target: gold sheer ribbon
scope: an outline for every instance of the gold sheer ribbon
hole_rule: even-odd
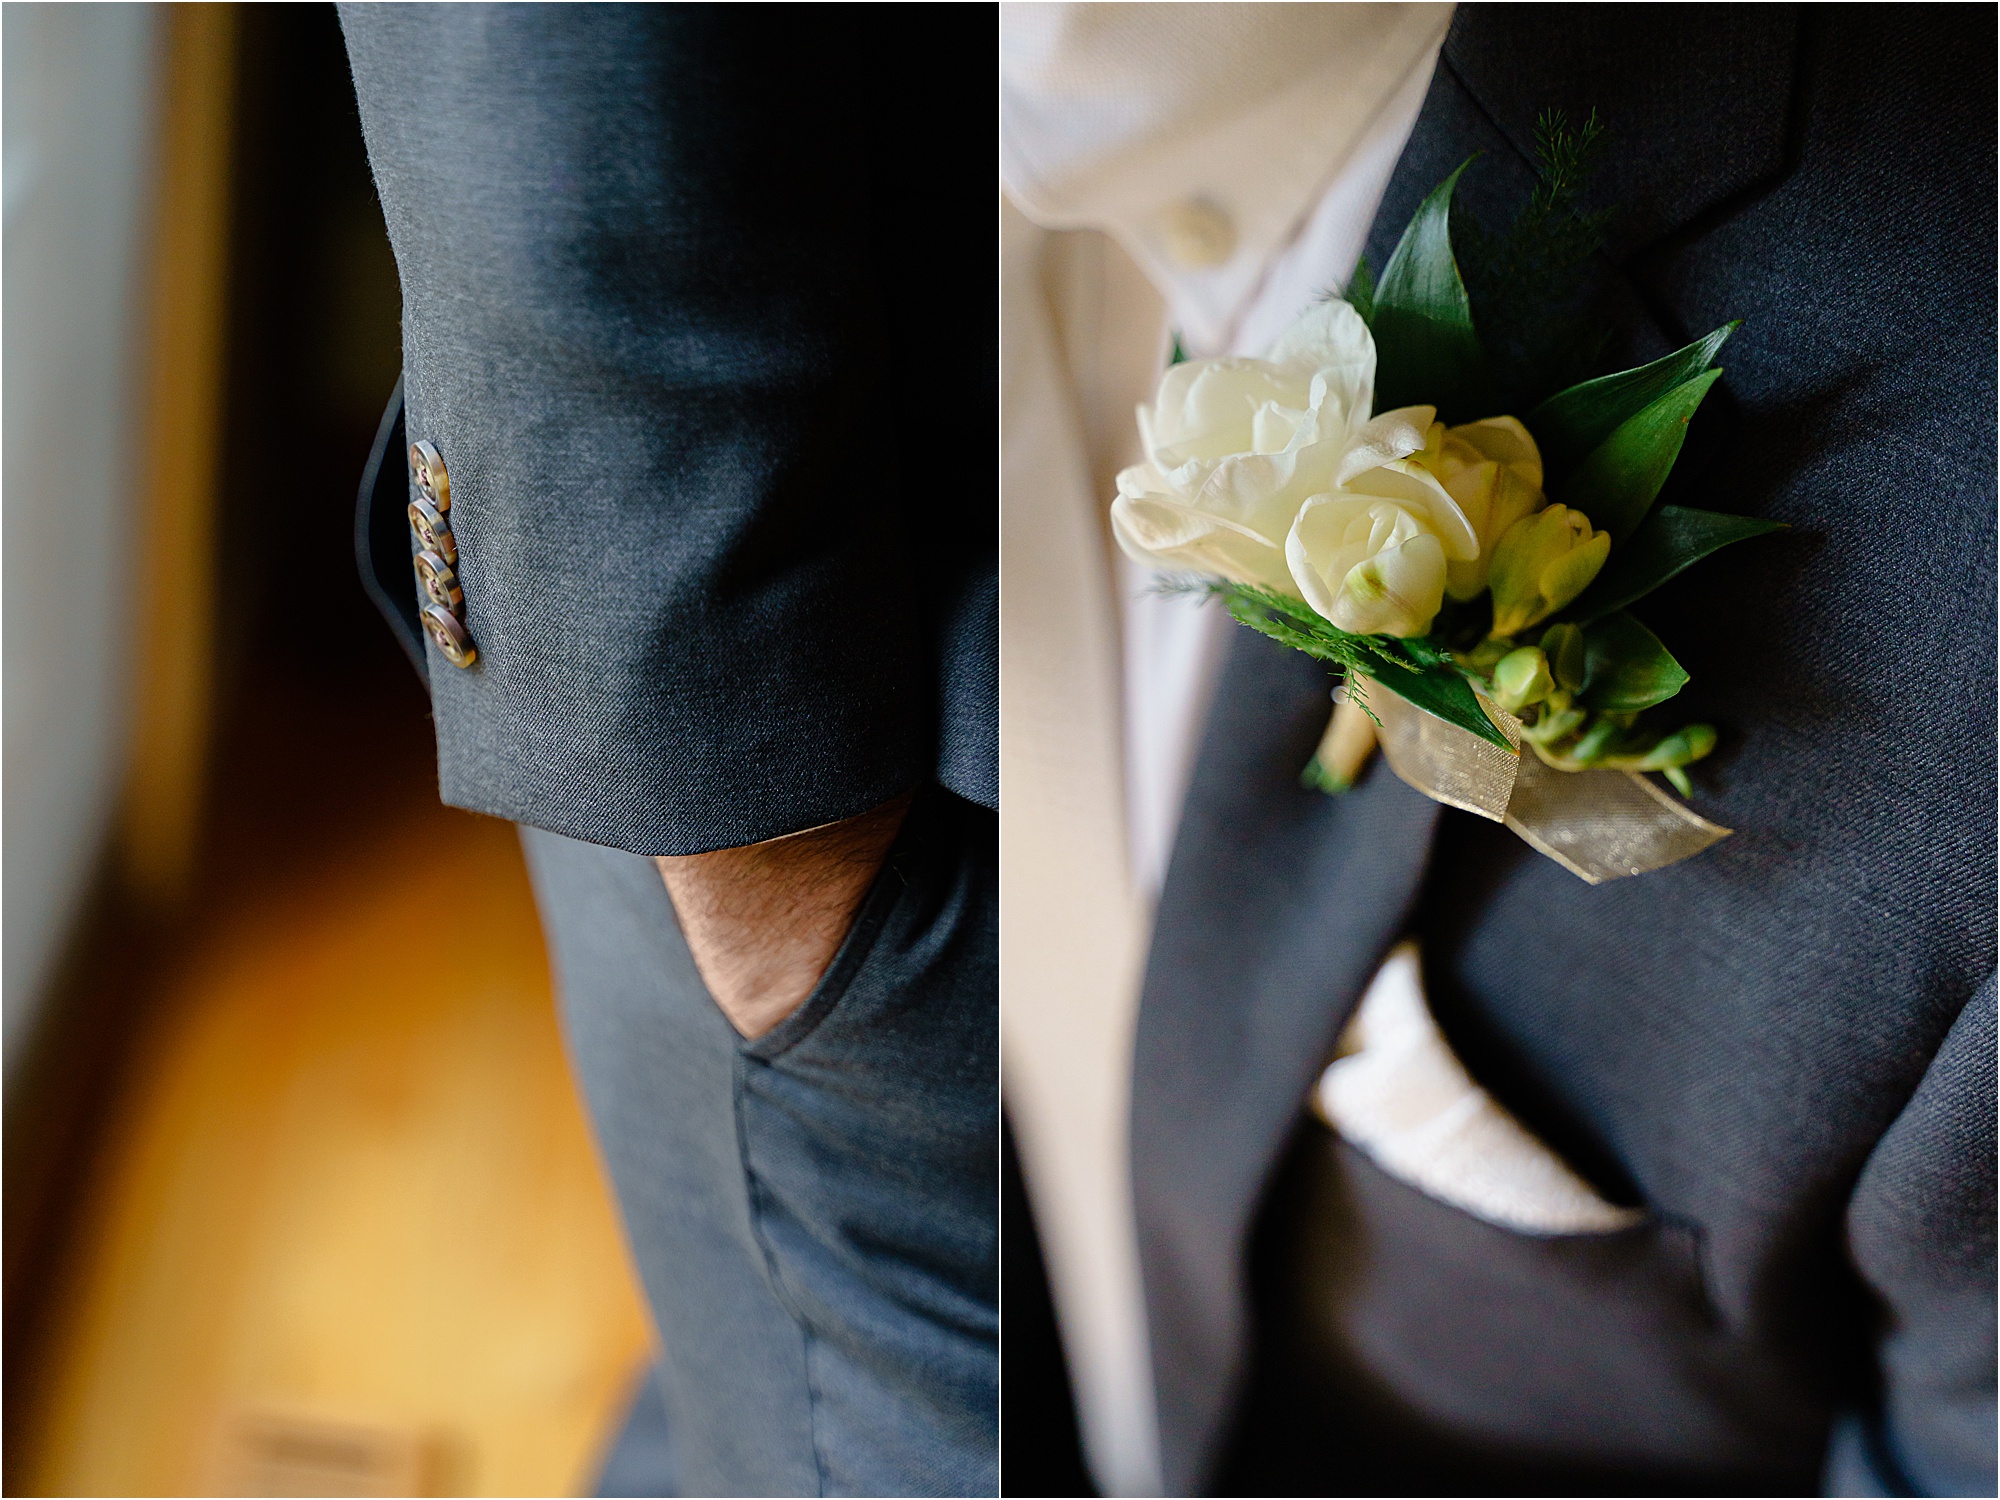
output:
[[[1611,770],[1557,771],[1520,746],[1520,723],[1484,697],[1481,704],[1515,749],[1504,749],[1411,705],[1378,679],[1369,679],[1365,699],[1379,721],[1377,734],[1386,762],[1399,778],[1433,800],[1505,824],[1534,848],[1591,884],[1656,870],[1698,853],[1733,832],[1699,816],[1638,774]],[[1340,713],[1356,712],[1344,703]]]

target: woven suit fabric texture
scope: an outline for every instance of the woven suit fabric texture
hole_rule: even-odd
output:
[[[1724,727],[1720,750],[1697,771],[1694,807],[1738,833],[1689,862],[1636,879],[1589,887],[1498,826],[1429,803],[1377,763],[1352,793],[1327,799],[1297,781],[1328,716],[1323,668],[1244,632],[1222,677],[1161,900],[1139,1018],[1133,1123],[1137,1209],[1168,1492],[1264,1493],[1991,1493],[1994,1486],[1994,16],[1959,7],[1461,7],[1368,244],[1378,272],[1422,197],[1471,156],[1454,208],[1498,230],[1529,190],[1536,117],[1549,106],[1608,127],[1593,198],[1618,210],[1590,272],[1610,369],[1641,362],[1742,318],[1663,500],[1779,520],[1791,530],[1723,553],[1636,606],[1694,678],[1675,709]],[[1598,1236],[1512,1234],[1393,1180],[1300,1107],[1381,958],[1406,933],[1419,939],[1430,1007],[1471,1076],[1637,1224]]]
[[[602,1483],[650,1494],[992,1494],[997,1481],[997,481],[987,453],[996,391],[991,285],[992,189],[963,159],[991,157],[993,16],[977,8],[807,9],[696,6],[416,4],[342,7],[360,115],[404,293],[401,437],[448,469],[455,575],[474,660],[424,645],[444,801],[522,824],[569,1043],[663,1345],[644,1409]],[[705,987],[653,859],[760,843],[864,813],[913,791],[898,839],[830,967],[796,1013],[753,1041],[738,1036]],[[365,497],[361,552],[385,612],[407,637],[413,582],[392,522],[412,500],[384,453]],[[938,438],[970,431],[973,459],[940,465]]]

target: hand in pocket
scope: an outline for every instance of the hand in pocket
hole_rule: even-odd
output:
[[[740,1035],[754,1039],[777,1027],[808,997],[838,950],[897,835],[913,796],[909,792],[862,815],[762,843],[686,856],[660,856],[656,860],[698,970],[720,1009]]]

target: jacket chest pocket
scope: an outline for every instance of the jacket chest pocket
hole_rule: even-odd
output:
[[[1312,1406],[1337,1415],[1349,1463],[1371,1453],[1400,1493],[1755,1493],[1787,1488],[1814,1474],[1824,1418],[1762,1349],[1721,1325],[1703,1289],[1696,1229],[1651,1211],[1610,1203],[1469,1077],[1428,1014],[1412,944],[1385,963],[1313,1095],[1313,1114],[1288,1160],[1265,1231],[1265,1336],[1282,1347],[1291,1378],[1317,1393]]]

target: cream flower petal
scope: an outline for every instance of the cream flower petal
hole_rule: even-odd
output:
[[[1335,483],[1345,485],[1366,471],[1425,450],[1428,431],[1435,418],[1435,407],[1413,405],[1377,415],[1354,431],[1349,449],[1336,473]]]
[[[1364,362],[1372,371],[1375,355],[1374,340],[1365,322],[1351,305],[1339,299],[1329,299],[1311,305],[1274,342],[1266,357],[1275,364],[1301,366],[1314,370]]]
[[[1339,443],[1318,443],[1281,453],[1236,455],[1218,462],[1204,479],[1198,491],[1187,498],[1197,507],[1245,524],[1267,536],[1283,536],[1307,496],[1329,487],[1331,474],[1341,452]]]
[[[1449,436],[1470,446],[1483,458],[1509,467],[1528,484],[1538,489],[1542,487],[1544,478],[1543,462],[1534,439],[1518,420],[1510,416],[1500,416],[1454,427],[1449,430]]]
[[[1148,456],[1168,471],[1191,458],[1214,459],[1254,449],[1253,425],[1257,411],[1267,403],[1300,408],[1307,402],[1310,376],[1294,374],[1264,360],[1230,358],[1183,362],[1170,368],[1162,378],[1157,397],[1142,430],[1148,442]]]
[[[1441,485],[1466,514],[1477,532],[1490,543],[1494,538],[1489,525],[1496,491],[1501,482],[1503,470],[1499,462],[1482,460],[1458,465],[1440,478]]]
[[[1383,634],[1402,637],[1424,634],[1441,607],[1447,564],[1437,537],[1424,533],[1384,549],[1351,570],[1344,581],[1331,620],[1337,627],[1361,634]]]
[[[1309,435],[1315,425],[1312,410],[1285,406],[1277,402],[1267,401],[1260,405],[1253,416],[1251,452],[1264,453],[1282,452],[1291,447],[1304,435]]]
[[[1158,495],[1127,495],[1120,496],[1110,510],[1114,535],[1122,549],[1136,561],[1160,569],[1202,572],[1291,594],[1295,591],[1280,543],[1246,526]]]
[[[1151,461],[1121,469],[1116,477],[1115,483],[1119,496],[1171,495],[1175,492],[1170,477],[1164,474]]]
[[[1336,492],[1315,495],[1303,506],[1286,539],[1285,558],[1299,593],[1314,609],[1340,627],[1364,633],[1422,634],[1441,605],[1446,565],[1444,551],[1421,515],[1383,498]]]
[[[1285,554],[1289,570],[1300,595],[1320,614],[1331,619],[1339,582],[1359,558],[1348,553],[1350,528],[1356,520],[1366,522],[1371,503],[1359,497],[1332,492],[1312,496],[1301,508],[1288,533],[1285,544]]]
[[[1136,420],[1141,440],[1141,450],[1150,458],[1160,447],[1156,434],[1153,418],[1153,408],[1141,402],[1135,409]]]
[[[1479,533],[1461,507],[1429,471],[1411,460],[1397,460],[1368,470],[1345,488],[1346,493],[1384,498],[1420,513],[1438,536],[1447,559],[1469,562],[1480,555]]]
[[[1346,418],[1355,425],[1366,419],[1373,406],[1376,354],[1372,333],[1351,305],[1334,298],[1311,306],[1276,340],[1268,355],[1272,363],[1300,372],[1323,373]]]

